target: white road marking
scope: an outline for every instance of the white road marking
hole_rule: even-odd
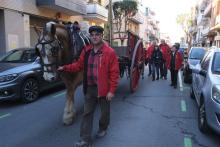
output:
[[[62,96],[65,94],[65,91],[54,95],[53,96],[54,98]]]
[[[9,113],[8,114],[0,115],[0,119],[7,117],[8,117],[12,114]]]
[[[180,91],[183,91],[183,83],[181,75],[181,71],[179,71],[178,74],[179,83]]]

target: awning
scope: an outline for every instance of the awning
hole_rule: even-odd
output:
[[[210,31],[219,30],[220,30],[220,23],[218,23],[218,24],[211,28]]]

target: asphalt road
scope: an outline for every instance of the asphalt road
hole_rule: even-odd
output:
[[[194,100],[190,99],[189,94],[189,85],[185,85],[180,83],[178,89],[174,89],[169,86],[171,80],[161,80],[153,82],[145,73],[145,78],[141,80],[137,91],[132,94],[129,91],[129,80],[126,78],[121,79],[115,97],[112,102],[111,109],[111,123],[109,127],[108,133],[103,139],[96,139],[94,138],[93,147],[220,147],[220,142],[219,135],[213,133],[207,134],[203,134],[198,130],[197,121],[197,115],[198,109]],[[50,91],[45,92],[38,101],[30,104],[24,104],[17,102],[0,102],[0,147],[73,147],[75,142],[79,140],[79,130],[82,117],[84,97],[82,93],[82,87],[79,87],[76,93],[75,104],[77,108],[77,118],[72,126],[64,126],[62,123],[62,115],[64,107],[65,95],[65,90],[56,88]],[[95,112],[93,135],[94,137],[98,127],[99,109]]]

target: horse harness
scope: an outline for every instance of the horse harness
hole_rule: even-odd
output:
[[[45,46],[48,45],[51,47],[50,49],[52,57],[55,57],[56,60],[54,61],[57,61],[58,57],[58,51],[59,49],[63,49],[63,45],[61,43],[58,39],[56,35],[54,37],[52,40],[47,40],[46,41],[45,36],[44,34],[42,38],[38,40],[38,42],[35,47],[36,52],[40,57],[40,59],[42,66],[46,67],[46,71],[43,67],[43,72],[51,72],[51,73],[53,72],[52,69],[48,68],[49,67],[55,66],[57,68],[59,66],[58,62],[47,63],[49,64],[47,64],[43,62],[42,57],[42,56],[46,56],[46,50]],[[42,50],[40,51],[38,47],[40,45],[42,45]],[[57,43],[58,43],[58,46],[52,44]]]
[[[47,63],[49,64],[44,63],[42,59],[42,56],[46,56],[46,47],[44,46],[49,45],[50,47],[50,48],[52,56],[53,57],[55,58],[55,61],[58,61],[58,50],[60,49],[64,49],[63,45],[62,44],[59,40],[56,34],[54,36],[52,40],[48,40],[44,37],[46,36],[43,32],[43,34],[42,38],[38,40],[38,42],[35,47],[36,51],[36,52],[40,57],[42,66],[47,68],[42,70],[45,72],[51,72],[52,74],[53,70],[47,67],[50,67],[55,66],[56,68],[61,65],[57,62]],[[84,46],[90,43],[90,41],[82,32],[78,32],[75,30],[70,27],[72,26],[65,26],[68,31],[68,33],[70,37],[70,44],[72,56],[72,61],[76,61],[79,57]],[[42,45],[42,50],[40,51],[38,47],[38,45]],[[57,45],[53,45],[54,43],[58,43],[58,47]],[[83,39],[87,39],[86,41]]]

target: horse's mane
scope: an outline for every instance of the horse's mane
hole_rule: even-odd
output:
[[[62,62],[58,64],[62,64],[60,65],[64,64],[68,64],[72,62],[72,57],[73,55],[71,54],[70,49],[71,44],[69,44],[70,40],[70,38],[68,34],[68,30],[66,29],[64,25],[60,24],[55,24],[55,27],[56,31],[55,35],[59,41],[60,45],[63,48],[59,48],[58,62]]]
[[[74,60],[77,60],[81,52],[83,47],[90,42],[89,38],[81,32],[74,31],[74,29],[72,32],[68,26],[60,24],[55,24],[56,31],[56,35],[58,39],[63,47],[63,51],[60,52],[62,52],[61,59],[60,59],[63,63],[61,64],[66,64],[70,63]]]

